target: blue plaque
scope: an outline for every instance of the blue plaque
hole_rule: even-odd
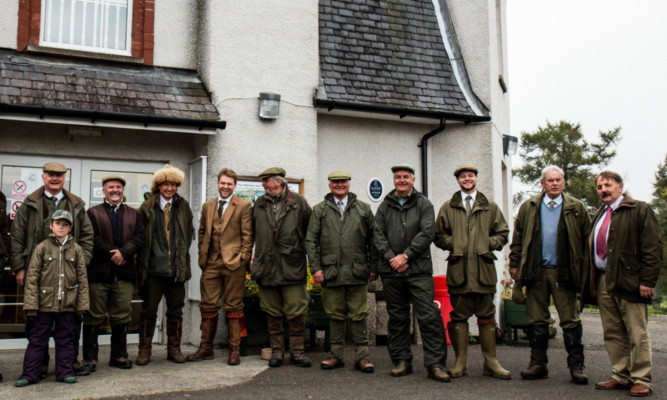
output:
[[[383,184],[380,179],[376,178],[371,178],[368,185],[368,195],[371,200],[376,201],[380,201],[382,197],[384,192],[384,188]]]

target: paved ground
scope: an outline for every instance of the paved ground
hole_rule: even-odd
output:
[[[583,314],[588,374],[592,382],[587,386],[576,386],[570,383],[560,331],[550,345],[550,378],[538,381],[525,381],[519,378],[519,371],[526,367],[529,357],[529,350],[524,339],[516,346],[499,346],[498,354],[500,362],[514,374],[512,381],[502,381],[482,376],[482,359],[479,346],[471,346],[468,359],[470,375],[447,384],[426,379],[426,371],[423,366],[421,349],[413,345],[415,374],[396,379],[389,375],[391,364],[385,347],[374,348],[371,356],[376,366],[376,374],[363,374],[354,370],[351,362],[346,368],[333,371],[322,371],[317,365],[326,355],[321,348],[315,348],[309,354],[316,364],[313,368],[303,369],[287,365],[269,370],[259,356],[243,357],[241,366],[231,367],[225,364],[226,352],[219,349],[216,360],[178,365],[166,361],[164,348],[160,345],[153,363],[147,366],[124,371],[103,366],[91,377],[80,377],[78,384],[70,385],[54,382],[52,374],[39,384],[20,389],[12,385],[20,373],[22,357],[21,351],[0,351],[0,370],[5,374],[5,381],[0,384],[0,399],[33,399],[38,398],[61,399],[89,398],[130,399],[218,399],[223,398],[246,399],[344,399],[348,398],[371,399],[400,399],[407,398],[440,399],[444,397],[488,399],[590,398],[601,399],[625,399],[629,397],[625,391],[607,392],[595,390],[592,383],[607,378],[610,372],[609,363],[603,344],[598,313],[587,312]],[[649,325],[653,346],[653,378],[656,385],[653,398],[667,398],[667,385],[662,383],[667,377],[667,316],[651,316]],[[453,361],[453,353],[450,346],[448,361],[450,365]],[[101,360],[106,358],[108,349],[102,348]],[[351,350],[347,355],[350,361],[353,357]],[[135,355],[137,350],[131,349],[131,356]]]

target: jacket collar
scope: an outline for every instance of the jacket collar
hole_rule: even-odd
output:
[[[335,205],[336,204],[336,200],[332,193],[327,193],[324,197],[325,201],[332,203]],[[357,197],[355,193],[349,192],[348,195],[348,206],[352,204],[354,199],[355,201]]]
[[[76,206],[83,201],[80,198],[63,188],[62,192],[63,192],[65,199],[73,205],[71,206]],[[44,193],[44,186],[42,186],[30,194],[27,198],[28,199],[36,203],[40,201]]]
[[[388,193],[385,198],[389,205],[395,207],[400,208],[399,198],[396,194],[396,189],[394,189]],[[418,198],[423,196],[423,194],[417,190],[418,189],[413,188],[412,193],[408,197],[406,202],[403,207],[409,206],[416,201]]]
[[[482,207],[487,207],[489,204],[489,202],[485,195],[481,192],[477,190],[477,193],[473,208]],[[456,191],[452,197],[450,204],[453,207],[457,207],[464,208],[462,201],[461,191]]]

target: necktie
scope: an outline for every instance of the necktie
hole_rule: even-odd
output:
[[[465,207],[467,220],[469,220],[471,215],[471,206],[470,201],[471,203],[472,198],[469,194],[465,199]]]
[[[48,201],[46,202],[49,213],[49,216],[52,216],[56,209],[57,198],[54,196],[46,198]]]
[[[555,201],[551,200],[553,201],[551,201],[548,203],[548,207],[552,209],[556,207],[556,205]]]
[[[169,249],[170,239],[169,225],[170,215],[170,203],[167,202],[165,205],[164,210],[165,227],[166,237],[168,247]]]
[[[224,210],[224,204],[227,202],[224,200],[219,200],[218,217],[221,218]]]
[[[342,201],[338,201],[337,203],[339,210],[339,211],[342,217],[344,214],[345,206],[343,202]]]
[[[602,222],[598,231],[595,246],[597,255],[600,259],[604,259],[607,255],[607,234],[612,214],[613,209],[612,211],[611,207],[607,207],[607,211]]]
[[[118,206],[116,205],[112,205],[111,208],[111,212],[113,227],[115,233],[118,229],[118,216],[117,212]]]

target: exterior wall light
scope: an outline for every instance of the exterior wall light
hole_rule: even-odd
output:
[[[518,138],[514,136],[507,135],[503,135],[503,149],[504,155],[509,155],[511,156],[516,154],[518,149]]]
[[[260,92],[259,97],[259,117],[262,119],[277,119],[279,115],[280,97],[282,97],[278,94],[265,92]]]

